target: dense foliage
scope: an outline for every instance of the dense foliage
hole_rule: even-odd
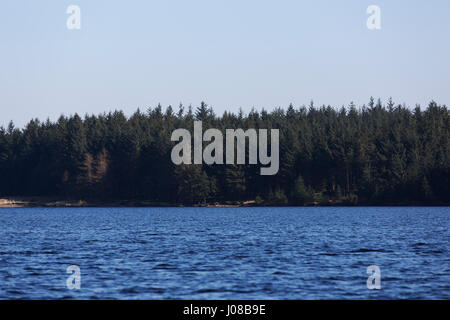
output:
[[[68,199],[138,199],[160,203],[193,203],[253,200],[263,204],[373,204],[450,204],[450,117],[448,108],[431,102],[426,110],[395,106],[391,101],[385,106],[371,99],[368,105],[358,108],[351,104],[348,108],[310,107],[277,109],[270,113],[252,110],[248,115],[225,113],[219,118],[204,102],[194,112],[181,106],[175,113],[170,105],[165,111],[159,106],[144,113],[138,111],[128,118],[121,111],[95,116],[61,116],[57,122],[31,120],[24,129],[16,129],[12,123],[6,128],[0,128],[0,196],[56,196]],[[259,165],[189,165],[175,166],[169,157],[174,143],[170,141],[171,132],[179,127],[191,130],[195,119],[203,121],[203,128],[276,128],[280,129],[280,170],[276,176],[259,176]]]

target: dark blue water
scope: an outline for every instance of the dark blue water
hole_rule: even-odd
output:
[[[116,208],[0,209],[0,299],[56,299],[64,298],[87,299],[351,299],[450,299],[449,231],[450,208]],[[66,286],[66,268],[71,265],[78,265],[81,270],[81,290],[69,290]],[[367,277],[366,268],[375,264],[381,268],[381,290],[368,290],[366,283]]]

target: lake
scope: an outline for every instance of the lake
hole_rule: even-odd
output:
[[[0,299],[341,299],[450,299],[449,231],[450,207],[358,207],[266,208],[22,208],[0,209]],[[377,265],[381,272],[381,290],[369,290],[366,283],[368,276],[367,267]],[[69,290],[65,282],[72,275],[66,272],[70,265],[77,265],[80,269],[81,289]]]

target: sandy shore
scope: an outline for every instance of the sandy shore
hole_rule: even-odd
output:
[[[36,207],[181,207],[186,206],[181,204],[165,203],[161,203],[145,201],[122,200],[114,201],[97,201],[75,200],[64,200],[52,198],[36,197],[13,197],[9,198],[0,198],[0,208],[13,208]],[[192,205],[196,207],[235,207],[256,206],[256,201],[241,201],[239,202],[212,203]]]

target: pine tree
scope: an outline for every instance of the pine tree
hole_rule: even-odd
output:
[[[225,181],[225,193],[228,199],[233,200],[242,200],[246,190],[244,169],[242,165],[227,165],[225,169],[225,173],[224,177]]]
[[[177,198],[180,203],[194,204],[206,202],[209,198],[210,192],[210,185],[207,174],[202,171],[200,165],[180,165],[175,168],[174,178],[177,188]]]

